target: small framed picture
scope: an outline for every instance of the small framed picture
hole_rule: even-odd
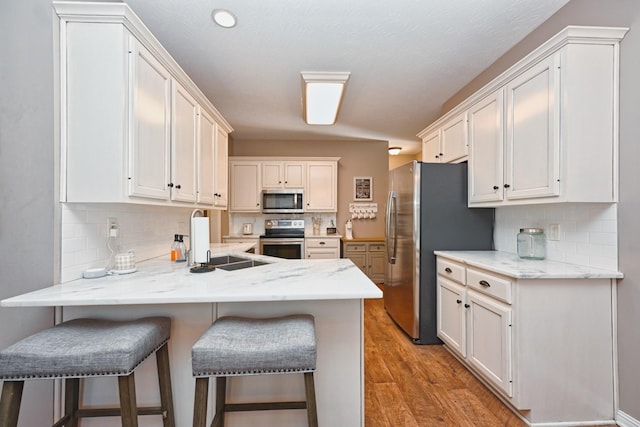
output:
[[[372,177],[354,177],[354,201],[373,201],[373,188]]]

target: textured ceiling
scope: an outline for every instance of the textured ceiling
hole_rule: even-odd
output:
[[[564,5],[569,0],[179,0],[125,0],[132,8],[234,128],[233,139],[290,140],[381,140],[404,147],[403,153],[419,151],[417,133],[438,117],[443,103],[509,49]],[[351,75],[337,122],[334,126],[308,126],[302,120],[300,71],[350,71]],[[210,17],[213,8],[229,8],[238,18],[238,25],[232,29],[223,29],[213,23]]]

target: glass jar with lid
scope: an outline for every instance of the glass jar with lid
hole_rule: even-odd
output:
[[[517,251],[519,258],[539,260],[545,259],[546,255],[546,239],[543,228],[522,228],[517,236]]]

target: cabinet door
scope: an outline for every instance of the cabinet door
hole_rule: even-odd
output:
[[[305,184],[306,168],[306,164],[303,162],[284,162],[284,188],[304,188]]]
[[[469,188],[468,197],[470,202],[502,201],[504,192],[503,185],[503,141],[504,137],[503,116],[503,104],[504,90],[499,90],[471,107],[468,113],[469,165]]]
[[[437,130],[424,137],[422,141],[422,161],[432,163],[440,163],[440,130]]]
[[[216,125],[216,131],[214,159],[214,207],[225,208],[228,206],[228,175],[229,171],[228,152],[228,133],[223,129]]]
[[[463,157],[468,155],[466,121],[466,113],[462,113],[444,124],[441,130],[441,143],[440,162],[445,163],[460,159]]]
[[[197,142],[197,119],[199,106],[195,99],[177,82],[173,80],[172,103],[172,122],[171,163],[172,167],[171,176],[172,183],[171,192],[171,199],[177,201],[196,202],[196,164]]]
[[[203,204],[214,204],[214,173],[216,134],[216,124],[213,119],[205,110],[201,109],[198,120],[198,166],[197,173],[198,177],[197,182],[197,202]]]
[[[262,162],[262,188],[282,188],[284,184],[283,181],[283,162]]]
[[[510,306],[484,296],[470,289],[467,294],[468,314],[468,327],[467,360],[486,378],[512,398],[512,360],[511,337],[511,321],[512,311]]]
[[[376,283],[380,283],[383,282],[385,277],[386,259],[384,252],[382,253],[368,253],[367,258],[368,263],[367,267],[368,267],[367,273],[370,279]]]
[[[510,199],[559,196],[559,112],[560,108],[559,89],[560,55],[556,54],[539,63],[514,79],[506,85],[507,107],[506,157],[505,198]]]
[[[465,296],[465,287],[439,276],[437,277],[437,334],[450,348],[464,357],[466,356],[465,317],[465,310],[464,306]]]
[[[349,258],[355,265],[363,271],[363,273],[367,274],[367,265],[366,252],[358,253],[351,252],[347,252],[346,254],[345,252],[345,257]]]
[[[137,196],[168,200],[170,196],[170,145],[171,77],[168,71],[138,42],[130,37],[130,44],[132,53],[131,68],[131,98],[130,119],[131,125],[129,139],[129,182],[128,195]]]
[[[230,162],[231,174],[231,202],[230,211],[243,212],[258,212],[261,210],[260,201],[261,181],[260,183],[261,173],[261,166],[260,162],[255,162],[248,161],[244,162]]]
[[[307,168],[306,203],[306,212],[321,212],[319,211],[333,212],[337,212],[337,166],[336,162],[322,161],[310,161]]]

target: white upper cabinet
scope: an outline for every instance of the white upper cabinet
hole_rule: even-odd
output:
[[[214,120],[206,111],[201,110],[199,114],[198,123],[198,144],[197,191],[197,203],[213,205],[215,200],[214,177],[215,171],[214,167],[215,159],[216,137],[216,125]]]
[[[171,77],[169,73],[151,53],[132,37],[128,37],[130,46],[129,57],[130,62],[131,100],[130,117],[131,127],[129,157],[129,195],[167,200],[170,198],[170,153],[171,87]],[[75,123],[70,123],[70,128],[75,127]]]
[[[449,163],[467,156],[468,153],[467,140],[466,113],[461,113],[448,121],[441,127],[440,146],[439,160],[443,163]]]
[[[228,204],[228,171],[229,167],[228,158],[228,133],[219,126],[216,126],[215,157],[214,190],[214,206],[218,208],[227,208]]]
[[[61,202],[137,203],[176,206],[224,207],[226,202],[215,203],[215,199],[226,199],[226,192],[211,192],[218,166],[213,150],[226,154],[226,135],[233,130],[226,121],[125,3],[60,2],[52,4],[60,23],[58,37],[60,70]],[[211,145],[220,133],[225,135],[225,146]],[[226,176],[227,166],[224,160],[222,173]],[[201,121],[200,112],[206,112],[206,118]]]
[[[305,184],[306,170],[306,164],[303,162],[289,161],[285,162],[279,161],[266,161],[262,163],[262,188],[266,189],[289,188],[304,188]]]
[[[587,27],[568,27],[479,92],[487,98],[471,107],[469,127],[470,151],[469,206],[496,206],[539,203],[577,202],[617,202],[618,151],[617,115],[618,44],[627,29]],[[493,92],[486,96],[488,88],[493,88]]]
[[[627,32],[627,28],[569,26],[464,101],[419,134],[423,142],[423,160],[432,156],[425,144],[440,131],[440,162],[464,160],[461,138],[466,140],[469,151],[469,206],[480,207],[541,203],[576,202],[618,202],[618,96],[619,42]],[[458,126],[467,117],[464,133]]]
[[[555,54],[538,63],[515,78],[506,85],[506,142],[505,181],[503,185],[507,200],[543,197],[554,197],[560,194],[560,173],[559,168],[560,146],[559,129],[560,123],[559,92],[560,54]]]
[[[187,202],[196,202],[196,166],[198,123],[198,105],[195,99],[180,85],[174,81],[172,95],[172,131],[171,182],[167,185],[171,188],[172,200]]]
[[[440,163],[440,130],[438,129],[426,135],[422,139],[422,161],[429,163]]]
[[[503,149],[504,133],[503,108],[504,90],[501,89],[491,94],[471,107],[468,112],[469,165],[469,183],[468,192],[469,202],[503,201]]]
[[[307,163],[307,184],[305,190],[305,211],[310,212],[337,212],[337,162],[333,161],[311,161]]]
[[[279,188],[294,188],[303,190],[304,212],[337,212],[337,165],[340,158],[330,157],[308,157],[298,158],[290,157],[277,159],[270,157],[232,157],[229,162],[230,168],[230,185],[231,198],[229,210],[233,212],[261,212],[260,199],[262,189]]]
[[[261,212],[261,162],[249,160],[232,160],[229,162],[231,185],[230,211],[235,212]]]

